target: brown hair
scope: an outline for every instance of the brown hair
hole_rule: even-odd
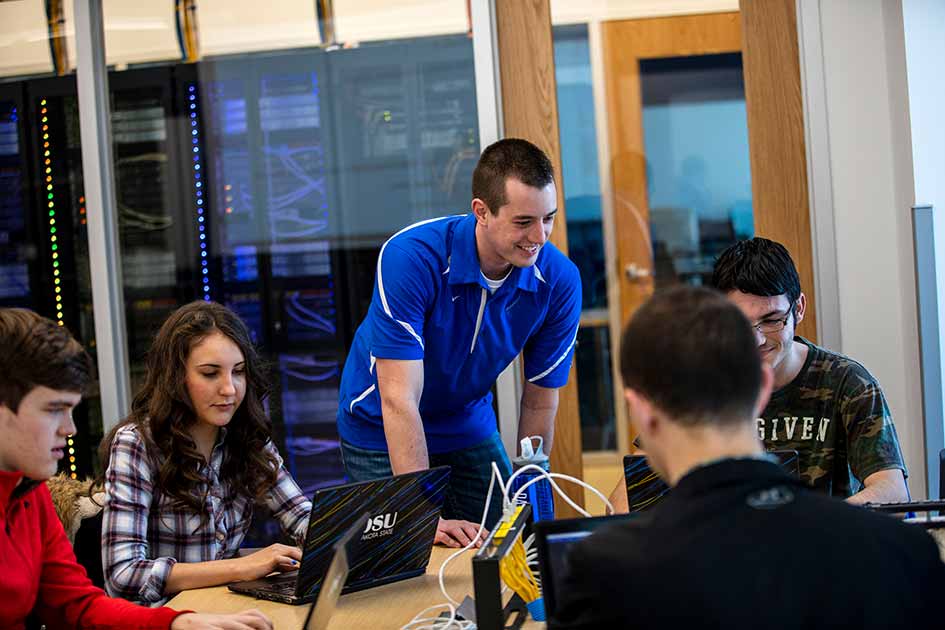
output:
[[[29,310],[14,308],[0,309],[0,403],[16,413],[23,398],[34,388],[42,386],[57,390],[83,393],[93,376],[93,364],[91,358],[79,342],[75,340],[66,328]]]
[[[484,150],[474,170],[472,180],[472,197],[481,199],[489,209],[493,215],[497,215],[501,207],[507,203],[506,194],[506,181],[510,178],[516,179],[528,186],[541,189],[554,182],[554,172],[552,164],[546,154],[535,145],[523,139],[507,138],[493,143]]]
[[[716,290],[693,287],[677,287],[658,292],[636,312],[627,325],[621,342],[620,365],[624,386],[638,392],[678,423],[686,426],[701,425],[731,426],[751,417],[762,384],[762,366],[754,333],[749,323],[736,306]]]
[[[117,431],[128,424],[137,427],[151,459],[159,466],[155,484],[158,490],[169,497],[175,505],[190,508],[197,513],[204,513],[204,497],[194,491],[204,480],[200,473],[203,459],[188,431],[197,420],[185,383],[186,363],[192,348],[215,331],[221,333],[237,345],[243,355],[246,375],[246,394],[227,427],[224,445],[225,451],[220,477],[225,485],[258,501],[273,487],[277,476],[277,460],[264,448],[271,440],[271,424],[263,405],[269,391],[266,375],[245,323],[227,307],[212,302],[195,301],[180,308],[170,315],[159,330],[146,357],[145,384],[134,398],[130,414],[103,439],[99,451],[104,470],[109,459],[111,446]]]

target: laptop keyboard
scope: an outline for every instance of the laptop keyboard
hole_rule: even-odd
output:
[[[295,576],[288,578],[281,578],[271,579],[268,585],[268,590],[282,594],[294,594],[296,588],[297,580]]]

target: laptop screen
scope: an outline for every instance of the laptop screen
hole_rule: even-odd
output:
[[[650,467],[645,455],[626,455],[624,459],[624,469],[629,511],[630,513],[639,512],[650,508],[665,496],[670,490],[668,486]],[[769,451],[768,455],[775,457],[787,473],[796,479],[799,478],[798,450],[784,449]]]
[[[348,590],[354,590],[422,573],[428,563],[449,477],[449,467],[440,467],[396,476],[321,489],[316,492],[300,570],[298,592],[299,596],[309,596],[319,588],[330,563],[330,550],[342,532],[347,529],[354,518],[366,512],[367,520],[359,536],[360,552],[349,568]]]
[[[549,622],[553,619],[557,602],[560,598],[561,593],[560,589],[561,581],[568,571],[568,551],[573,544],[589,535],[598,528],[611,523],[626,522],[634,515],[622,514],[610,516],[561,520],[553,521],[542,521],[535,523],[535,542],[538,553],[539,567],[541,577],[542,593]]]
[[[322,582],[318,595],[309,610],[303,630],[326,630],[348,576],[351,560],[357,557],[361,534],[366,525],[368,515],[361,515],[334,545],[331,562]]]

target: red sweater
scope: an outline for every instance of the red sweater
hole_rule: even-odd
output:
[[[35,609],[41,622],[53,629],[68,628],[107,629],[113,628],[167,629],[175,617],[182,613],[166,608],[144,608],[123,600],[110,598],[100,589],[92,585],[84,568],[77,563],[70,543],[56,514],[46,484],[24,480],[21,473],[0,472],[0,591],[0,628],[24,629],[26,617]]]

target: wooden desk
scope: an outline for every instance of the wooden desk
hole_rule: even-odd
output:
[[[330,630],[375,629],[397,629],[409,622],[416,614],[426,607],[445,602],[438,585],[438,572],[442,562],[455,550],[435,546],[425,575],[394,583],[341,596],[330,624]],[[258,608],[273,621],[276,630],[301,630],[310,605],[294,606],[256,599],[234,593],[223,586],[181,592],[166,605],[174,608],[209,613],[230,613],[252,608]],[[447,590],[453,598],[461,601],[466,594],[473,596],[471,561],[475,551],[471,550],[453,561],[447,568],[444,582]],[[522,627],[529,630],[543,629],[544,625],[530,620]]]

